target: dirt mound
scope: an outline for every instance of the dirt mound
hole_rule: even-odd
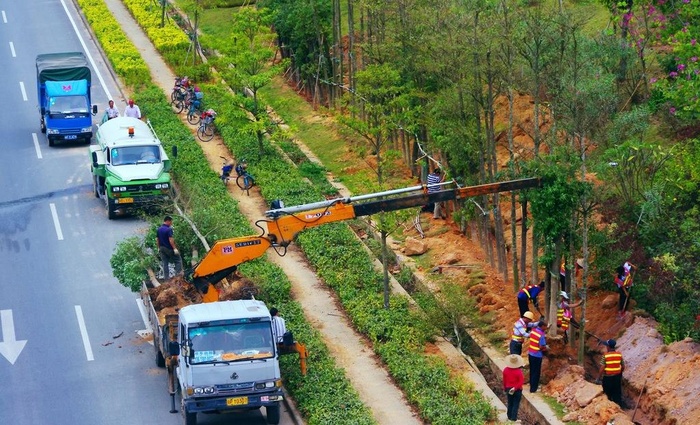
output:
[[[259,291],[254,282],[246,278],[240,278],[234,281],[229,280],[229,285],[222,285],[220,289],[219,299],[223,301],[245,299],[250,299],[253,297],[258,295]]]
[[[179,309],[185,306],[202,302],[202,294],[198,292],[195,287],[187,282],[180,276],[173,278],[157,287],[149,288],[149,294],[153,302],[154,307],[162,321],[167,314],[176,314]],[[244,299],[250,299],[258,294],[259,290],[255,283],[249,279],[232,274],[225,280],[216,284],[214,287],[219,293],[219,300],[226,301]]]
[[[622,320],[617,317],[618,294],[612,291],[612,283],[590,287],[586,304],[587,349],[583,366],[577,366],[577,352],[570,344],[564,344],[561,331],[557,337],[547,339],[550,350],[542,363],[542,392],[555,398],[568,408],[564,420],[590,424],[632,424],[631,418],[644,425],[661,424],[693,424],[700,418],[700,354],[700,345],[688,339],[665,346],[658,331],[656,322],[646,317],[647,313],[635,309],[634,297],[630,299],[629,312]],[[442,274],[465,285],[465,290],[476,302],[481,315],[495,315],[493,322],[501,330],[491,330],[492,335],[504,334],[502,349],[506,352],[512,326],[519,316],[515,291],[511,282],[505,283],[500,276],[485,260],[486,256],[476,241],[465,237],[456,231],[437,231],[440,226],[455,228],[455,224],[431,221],[428,217],[423,228],[429,236],[425,239],[430,248],[426,254],[430,259],[420,272],[425,273],[441,263],[451,253],[459,253],[458,265],[479,265],[478,283],[473,283],[475,269],[455,267],[443,269]],[[606,348],[599,343],[611,338],[616,340],[626,364],[623,376],[623,394],[626,410],[609,401],[602,391],[602,387],[595,384],[600,359]],[[581,309],[574,309],[575,319],[581,319]],[[633,411],[639,399],[638,411]],[[639,395],[644,387],[644,393],[640,400]]]
[[[657,324],[654,320],[636,316],[634,322],[618,340],[619,348],[627,365],[623,376],[628,385],[628,391],[632,389],[638,393],[645,387],[647,391],[640,400],[639,409],[655,423],[682,424],[697,423],[700,412],[700,345],[689,338],[669,345],[663,345],[663,338],[657,330]]]

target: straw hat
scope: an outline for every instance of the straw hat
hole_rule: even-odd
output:
[[[523,358],[519,355],[515,354],[511,354],[506,357],[506,367],[515,369],[523,367],[525,364]]]

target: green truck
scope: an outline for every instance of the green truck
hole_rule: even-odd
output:
[[[113,219],[120,215],[140,210],[157,210],[170,201],[172,196],[172,186],[169,172],[172,164],[149,122],[144,122],[136,118],[118,117],[103,122],[96,131],[95,143],[88,146],[91,159],[91,170],[95,196],[104,200],[108,218]],[[174,157],[176,153],[175,147],[172,152]]]

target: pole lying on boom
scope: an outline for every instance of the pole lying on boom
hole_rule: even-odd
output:
[[[292,242],[300,231],[308,228],[383,212],[388,212],[430,204],[501,192],[539,187],[541,183],[538,177],[465,187],[444,188],[454,182],[449,182],[432,185],[421,185],[369,194],[335,199],[288,207],[273,209],[265,212],[266,219],[257,223],[263,232],[258,235],[233,238],[216,241],[208,252],[185,278],[199,288],[207,288],[235,270],[239,264],[261,257],[269,247],[286,247]],[[428,191],[438,186],[438,191]]]

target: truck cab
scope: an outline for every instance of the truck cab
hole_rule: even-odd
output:
[[[280,403],[283,399],[281,376],[277,349],[272,330],[270,313],[263,302],[256,300],[238,300],[187,305],[179,310],[178,339],[179,355],[177,359],[176,374],[181,394],[181,409],[187,425],[197,425],[197,413],[219,413],[235,410],[265,407],[268,424],[278,424],[280,414]]]
[[[105,201],[108,218],[113,220],[117,215],[140,209],[158,208],[171,199],[171,180],[169,172],[172,164],[150,124],[132,117],[119,117],[106,121],[100,125],[96,134],[96,144],[89,145],[89,152],[91,160],[91,170],[95,196]]]

